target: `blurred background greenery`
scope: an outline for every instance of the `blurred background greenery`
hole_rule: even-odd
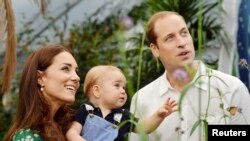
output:
[[[220,18],[223,13],[221,2],[222,0],[205,1],[201,0],[143,0],[125,12],[121,9],[116,9],[116,12],[110,14],[101,21],[97,17],[112,3],[107,3],[98,9],[88,18],[81,23],[74,23],[71,25],[67,25],[67,10],[65,10],[61,18],[45,14],[47,10],[41,9],[41,13],[44,17],[44,20],[48,22],[48,27],[54,31],[52,37],[48,36],[42,36],[39,34],[33,35],[36,29],[32,28],[32,23],[23,23],[23,27],[21,31],[17,33],[17,60],[18,64],[16,74],[11,86],[11,90],[6,94],[1,94],[0,99],[2,99],[0,106],[0,141],[6,132],[15,113],[16,100],[18,99],[18,89],[22,65],[26,58],[33,50],[30,46],[40,47],[45,44],[57,41],[72,49],[79,66],[79,74],[81,78],[81,86],[77,93],[77,98],[74,107],[78,108],[80,104],[86,100],[83,95],[82,86],[86,72],[93,66],[101,64],[112,64],[121,68],[124,72],[128,81],[127,89],[129,96],[128,100],[124,108],[129,108],[130,100],[133,95],[137,90],[150,82],[161,74],[164,70],[161,64],[152,55],[147,45],[147,40],[145,40],[144,29],[147,21],[151,15],[157,11],[166,10],[178,11],[184,17],[188,24],[189,29],[192,35],[197,53],[197,57],[199,57],[207,64],[216,69],[218,64],[218,58],[212,59],[206,58],[205,54],[202,54],[204,50],[207,50],[219,45],[224,44],[227,40],[227,36],[223,30]],[[198,29],[202,34],[201,38],[198,35]],[[51,3],[47,0],[45,6]],[[198,16],[202,17],[200,21]],[[202,24],[199,28],[199,22]],[[74,4],[78,4],[76,0]],[[64,4],[69,6],[69,3]],[[37,21],[31,21],[34,23]]]

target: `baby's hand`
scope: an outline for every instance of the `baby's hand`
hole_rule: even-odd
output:
[[[158,116],[162,118],[164,118],[171,114],[172,113],[178,110],[177,106],[177,102],[176,101],[169,98],[167,100],[161,108],[160,106],[160,109],[158,111]]]

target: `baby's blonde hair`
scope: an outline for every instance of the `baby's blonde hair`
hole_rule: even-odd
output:
[[[105,73],[108,72],[112,70],[117,70],[121,72],[123,72],[118,67],[111,65],[100,65],[96,66],[90,69],[87,73],[85,77],[84,83],[83,86],[83,90],[84,94],[88,99],[91,93],[91,88],[95,85],[96,85],[98,81],[106,75]]]

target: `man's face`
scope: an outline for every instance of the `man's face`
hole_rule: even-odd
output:
[[[151,43],[150,46],[152,52],[155,57],[159,57],[161,61],[165,68],[171,69],[175,69],[180,67],[184,67],[186,65],[191,65],[193,62],[195,56],[195,52],[192,38],[189,32],[186,24],[182,17],[172,14],[161,18],[156,21],[154,29],[156,36],[156,44]]]

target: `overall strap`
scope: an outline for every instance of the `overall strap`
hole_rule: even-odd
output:
[[[118,124],[119,123],[121,122],[122,114],[123,113],[115,113],[113,119],[114,117],[114,122],[115,120]]]
[[[93,117],[94,115],[93,110],[94,112],[94,110],[93,106],[92,106],[88,104],[84,104],[86,109],[88,112],[90,117]]]
[[[123,113],[115,113],[113,118],[114,120],[114,125],[117,126],[121,121]],[[124,112],[124,109],[123,110]]]
[[[123,113],[115,113],[113,117],[114,120],[114,122],[115,120],[114,125],[118,125],[121,121],[121,120]],[[93,106],[92,106],[88,104],[84,104],[86,109],[88,112],[91,118],[93,116],[93,112],[94,110]],[[124,111],[124,109],[121,110]]]

